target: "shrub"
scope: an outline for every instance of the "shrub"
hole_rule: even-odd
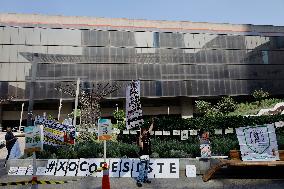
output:
[[[216,108],[217,106],[217,108],[221,113],[228,114],[229,112],[233,112],[236,109],[237,105],[236,107],[236,102],[232,99],[234,98],[228,97],[222,97],[222,99],[218,102]]]

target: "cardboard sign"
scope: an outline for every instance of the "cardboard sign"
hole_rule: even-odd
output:
[[[112,127],[111,120],[109,119],[99,119],[98,124],[98,136],[99,140],[110,140],[112,137]]]
[[[272,124],[268,124],[266,125],[261,125],[257,126],[245,127],[236,128],[237,137],[239,142],[241,152],[243,161],[272,161],[279,160],[278,146],[277,143],[274,125]]]
[[[76,176],[79,165],[79,159],[69,159],[68,165],[67,167],[66,176]]]
[[[46,170],[45,175],[55,175],[55,173],[57,165],[57,159],[49,159],[47,165],[46,166]]]
[[[25,150],[28,151],[39,151],[43,149],[43,141],[44,137],[43,132],[43,127],[42,125],[38,125],[36,126],[32,126],[26,127],[24,128],[25,136]]]
[[[66,159],[59,159],[57,163],[56,172],[55,171],[55,176],[65,176],[65,175],[67,171],[68,165],[68,161],[70,160]]]

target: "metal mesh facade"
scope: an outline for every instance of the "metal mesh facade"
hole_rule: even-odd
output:
[[[247,35],[227,34],[197,33],[150,31],[130,31],[81,29],[71,29],[28,27],[16,27],[1,25],[0,30],[0,96],[9,94],[15,96],[19,99],[29,99],[29,90],[32,74],[32,64],[36,66],[35,99],[55,99],[63,95],[54,89],[55,85],[61,82],[75,81],[79,77],[86,83],[94,83],[117,82],[123,85],[134,79],[141,79],[141,92],[143,97],[167,97],[184,96],[193,97],[200,96],[237,95],[249,95],[253,90],[261,88],[273,94],[284,94],[284,88],[282,84],[284,77],[284,36]],[[125,88],[122,88],[109,97],[114,98],[125,97]]]

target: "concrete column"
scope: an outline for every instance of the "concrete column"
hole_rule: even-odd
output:
[[[181,114],[182,118],[189,118],[193,117],[193,102],[192,98],[187,97],[183,97],[180,99],[181,109]]]

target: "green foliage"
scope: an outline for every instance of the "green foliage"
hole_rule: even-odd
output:
[[[117,110],[119,111],[115,110],[113,113],[114,118],[117,120],[124,120],[125,116],[126,116],[124,110]]]
[[[198,111],[208,117],[215,117],[222,116],[222,114],[227,114],[230,112],[234,111],[236,108],[236,102],[230,97],[221,97],[223,98],[219,101],[218,101],[217,105],[213,106],[210,102],[207,102],[202,100],[196,101],[196,107]]]
[[[114,118],[117,120],[117,123],[112,126],[121,130],[126,129],[125,114],[124,110],[115,110],[113,113]]]
[[[252,94],[254,98],[258,101],[259,101],[268,97],[269,97],[269,93],[265,91],[262,89],[258,90],[255,90]]]
[[[80,117],[81,115],[81,110],[79,109],[77,109],[76,114],[75,113],[76,117]],[[68,115],[71,116],[73,118],[74,117],[75,109],[73,109],[73,111]]]
[[[199,100],[194,103],[196,103],[196,107],[199,112],[202,113],[207,113],[212,107],[211,103],[203,100]]]
[[[216,108],[217,109],[222,113],[227,114],[230,112],[233,112],[236,108],[236,102],[232,99],[234,98],[228,97],[222,97],[222,99],[217,103]]]
[[[264,99],[259,102],[254,102],[248,103],[250,102],[241,103],[237,104],[236,109],[234,112],[229,113],[229,115],[254,115],[258,113],[260,109],[262,109],[273,108],[276,104],[284,101],[284,100],[280,99],[272,98],[270,99]]]
[[[204,128],[202,129],[214,131],[214,129],[231,128],[236,128],[246,126],[250,126],[264,124],[273,123],[279,121],[284,121],[284,115],[264,115],[262,116],[218,116],[213,118],[211,117],[195,117],[186,119],[178,118],[174,118],[162,117],[158,119],[157,120],[154,129],[157,130],[176,130],[195,129],[199,129]]]
[[[230,151],[231,150],[235,149],[239,149],[239,144],[235,134],[231,135],[228,135],[225,137],[214,136],[210,138],[211,142],[212,154],[215,155],[228,155]]]

